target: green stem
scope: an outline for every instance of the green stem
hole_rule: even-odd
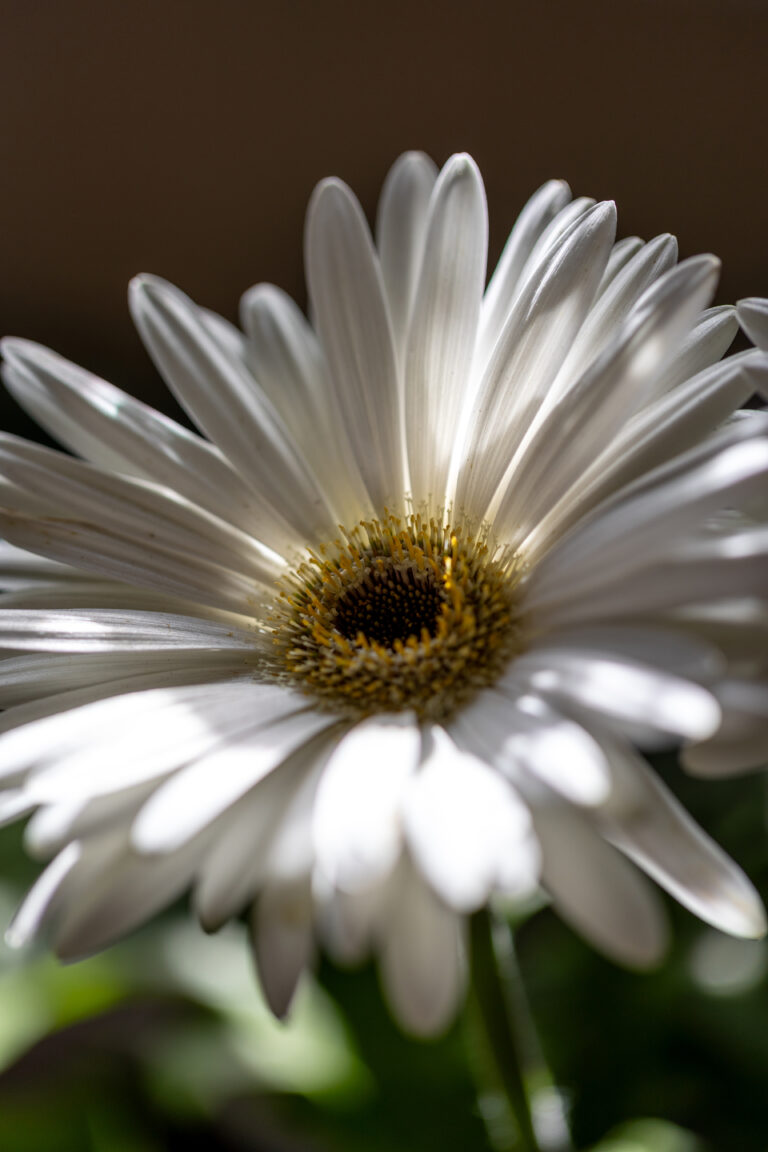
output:
[[[515,1034],[512,1021],[513,1007],[511,991],[500,970],[500,958],[495,940],[492,915],[488,909],[483,909],[471,916],[470,924],[472,995],[477,1008],[489,1054],[493,1061],[495,1074],[503,1090],[517,1128],[517,1140],[513,1152],[541,1152],[533,1125],[527,1088],[525,1084],[519,1036]]]

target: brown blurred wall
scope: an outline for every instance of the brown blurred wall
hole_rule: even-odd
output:
[[[492,258],[523,201],[547,176],[565,176],[576,193],[617,199],[621,234],[677,232],[683,255],[711,249],[724,259],[721,299],[768,292],[768,192],[764,98],[768,3],[761,0],[541,0],[529,3],[410,2],[370,3],[236,0],[0,0],[0,330],[40,340],[168,409],[167,401],[128,321],[125,282],[138,270],[154,271],[176,281],[197,299],[234,319],[239,292],[257,280],[274,280],[302,299],[301,236],[304,205],[316,179],[333,172],[353,185],[371,215],[384,173],[400,150],[420,146],[441,162],[455,149],[472,151],[484,172],[490,205]],[[2,425],[28,431],[9,400],[3,400]]]

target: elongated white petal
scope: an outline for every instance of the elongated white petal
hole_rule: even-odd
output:
[[[79,579],[61,579],[51,582],[36,581],[22,589],[3,593],[0,606],[5,609],[44,610],[135,610],[168,614],[173,616],[194,617],[229,625],[236,632],[244,630],[254,632],[254,612],[234,613],[204,605],[176,596],[134,586],[82,572]]]
[[[768,351],[768,299],[756,298],[747,298],[738,302],[737,308],[739,322],[748,336],[758,348]]]
[[[383,186],[377,212],[376,237],[396,349],[400,359],[404,354],[408,321],[423,252],[430,200],[438,174],[437,168],[432,160],[422,152],[407,152],[400,156],[389,172]]]
[[[624,487],[697,445],[726,419],[738,405],[745,402],[762,380],[768,381],[768,357],[758,352],[732,357],[703,371],[688,381],[650,403],[619,431],[614,441],[583,474],[580,480],[540,522],[528,538],[527,547],[541,550],[605,499],[614,496]],[[713,456],[714,449],[751,438],[759,432],[740,421],[741,427],[729,426],[720,430],[718,440],[711,438],[707,443]]]
[[[615,231],[615,207],[604,203],[587,212],[562,236],[548,255],[543,273],[522,289],[497,342],[477,394],[475,410],[465,450],[468,463],[460,473],[456,500],[463,509],[482,517],[532,419],[541,404],[591,304],[608,256]]]
[[[312,474],[301,457],[276,410],[243,367],[229,359],[209,333],[192,301],[172,285],[155,277],[141,276],[131,282],[130,301],[133,317],[149,351],[177,399],[206,434],[212,439],[255,492],[305,539],[333,530],[333,519]]]
[[[16,547],[3,539],[0,543],[0,588],[4,593],[9,590],[28,590],[40,585],[59,584],[63,586],[83,580],[83,573],[75,568],[55,562],[47,558]]]
[[[22,947],[35,937],[59,890],[65,879],[80,859],[82,847],[76,840],[67,845],[43,872],[27,894],[6,933],[5,940],[9,947],[16,948]]]
[[[424,244],[424,251],[408,332],[405,371],[405,414],[411,489],[418,499],[429,498],[439,506],[444,499],[460,414],[469,393],[470,376],[486,268],[487,232],[487,213],[484,190],[478,170],[468,156],[454,156],[443,169],[434,190]]]
[[[665,368],[660,383],[662,391],[669,392],[720,360],[731,344],[738,330],[738,318],[735,308],[728,306],[720,306],[706,309],[695,326]]]
[[[499,531],[508,538],[516,529],[523,540],[537,522],[591,464],[604,443],[609,442],[651,390],[670,355],[714,291],[720,264],[711,257],[699,257],[685,262],[663,276],[644,293],[604,353],[546,416],[519,455],[509,466],[499,488],[500,503],[495,519]]]
[[[222,812],[226,810],[268,774],[277,769],[293,753],[334,720],[329,715],[305,710],[291,713],[267,724],[266,717],[238,736],[230,736],[224,746],[195,757],[189,766],[176,773],[155,792],[140,811],[131,831],[132,845],[142,853],[166,853],[175,851],[200,832]]]
[[[218,650],[240,650],[252,653],[259,642],[252,632],[237,631],[217,623],[196,618],[144,611],[95,610],[30,611],[0,608],[0,647],[28,651],[81,653],[131,651]]]
[[[667,620],[660,626],[653,626],[646,623],[599,623],[568,629],[558,633],[557,647],[578,653],[598,653],[655,667],[673,675],[696,680],[711,681],[724,671],[724,661],[716,643],[687,631],[679,621]],[[534,638],[530,650],[535,653],[540,646],[549,647],[553,641],[545,636]]]
[[[306,273],[311,304],[329,370],[329,399],[335,420],[345,427],[356,456],[356,462],[373,506],[378,510],[402,500],[404,485],[397,365],[392,331],[379,262],[362,210],[348,187],[338,180],[326,180],[315,190],[308,209],[306,228]]]
[[[248,368],[248,350],[247,343],[243,334],[238,328],[216,312],[206,308],[199,308],[200,321],[209,333],[218,343],[231,360]]]
[[[613,246],[602,278],[596,294],[596,301],[607,290],[622,270],[630,261],[644,246],[644,242],[640,237],[630,236],[617,241]]]
[[[677,244],[674,237],[664,234],[642,246],[616,275],[609,286],[596,299],[574,341],[552,386],[548,401],[554,401],[567,390],[616,337],[620,328],[644,291],[674,266],[677,258]]]
[[[202,844],[194,843],[184,852],[164,857],[148,859],[137,856],[125,849],[94,878],[83,898],[77,901],[70,896],[56,921],[52,935],[55,952],[63,960],[80,959],[102,949],[141,924],[175,899],[189,886],[203,848]]]
[[[8,540],[17,545],[91,572],[240,614],[254,609],[256,615],[265,598],[264,586],[252,577],[243,575],[204,557],[183,556],[163,548],[152,541],[146,541],[139,552],[127,537],[112,534],[109,530],[80,521],[70,521],[61,518],[0,511],[0,530]]]
[[[715,732],[720,722],[720,709],[713,694],[695,683],[627,658],[602,653],[559,648],[554,644],[548,648],[542,646],[525,655],[512,666],[508,690],[514,690],[517,679],[524,677],[534,691],[543,693],[554,700],[568,702],[638,728],[646,728],[649,734],[660,733],[683,739],[703,739]]]
[[[248,361],[259,385],[273,404],[322,487],[328,505],[340,521],[351,524],[368,511],[365,492],[345,426],[334,419],[329,402],[330,387],[327,366],[316,335],[296,305],[281,289],[269,284],[258,284],[249,290],[240,301],[243,324],[250,338],[247,351]]]
[[[13,790],[0,792],[0,827],[13,822],[29,814],[35,807],[35,802],[22,790]]]
[[[227,920],[241,911],[267,880],[290,885],[311,872],[314,860],[311,831],[311,816],[320,774],[338,735],[321,733],[320,737],[309,741],[273,772],[256,783],[230,810],[219,816],[216,835],[201,867],[194,896],[195,910],[204,928],[214,932]]]
[[[764,526],[724,535],[687,542],[671,548],[666,560],[640,564],[623,572],[620,580],[609,586],[597,581],[592,589],[576,588],[571,599],[550,607],[547,614],[547,627],[550,632],[572,624],[585,625],[623,618],[633,620],[730,598],[763,597],[768,577],[768,534]]]
[[[125,848],[123,830],[111,830],[103,834],[81,841],[77,840],[65,847],[44,871],[20,907],[9,929],[7,940],[11,947],[22,947],[30,941],[41,936],[50,937],[70,909],[82,909],[94,885]]]
[[[762,488],[768,468],[768,439],[753,438],[726,448],[697,466],[674,469],[670,478],[615,502],[553,549],[538,566],[529,595],[530,608],[538,610],[549,600],[560,597],[567,583],[569,596],[575,596],[582,587],[596,588],[606,579],[616,586],[628,567],[635,566],[639,555],[648,563],[667,550],[682,530],[693,528],[708,515]]]
[[[143,481],[112,475],[64,455],[6,434],[0,434],[0,475],[27,493],[34,494],[47,504],[49,515],[85,522],[117,535],[128,537],[137,546],[159,540],[165,549],[199,558],[215,552],[221,564],[253,576],[256,580],[275,579],[284,568],[276,557],[246,534],[167,491]]]
[[[523,208],[510,234],[484,295],[478,337],[478,358],[483,362],[493,349],[519,289],[520,276],[535,244],[547,226],[570,199],[571,193],[566,182],[552,179],[538,189]]]
[[[47,859],[63,850],[70,841],[81,841],[87,850],[92,842],[105,834],[124,829],[156,786],[156,780],[149,780],[94,799],[85,797],[63,798],[57,802],[38,807],[24,829],[24,846],[33,857]]]
[[[5,339],[0,346],[5,360],[2,377],[16,400],[56,439],[98,466],[150,479],[169,487],[193,503],[238,526],[274,548],[282,541],[295,539],[288,525],[264,505],[213,445],[110,384],[39,345],[27,340]]]
[[[723,717],[722,726],[711,740],[684,749],[681,758],[683,766],[693,775],[705,778],[725,777],[764,767],[768,764],[768,688],[763,677],[758,683],[733,678],[721,681],[715,689]],[[758,629],[761,657],[765,650],[765,640]]]
[[[284,1017],[289,1009],[302,974],[311,962],[313,951],[313,909],[310,879],[308,875],[302,881],[267,885],[255,906],[251,919],[254,949],[261,985],[268,1004],[278,1018]]]
[[[595,206],[595,199],[588,197],[578,197],[565,204],[555,215],[538,238],[530,252],[521,272],[519,284],[521,292],[526,285],[540,279],[553,252],[578,222],[582,221]]]
[[[304,698],[281,687],[250,682],[245,683],[207,684],[153,690],[100,701],[6,731],[0,742],[0,771],[5,779],[29,772],[28,789],[40,803],[105,794],[161,775],[235,736],[242,728],[256,725],[260,716],[267,718],[295,708]]]
[[[720,929],[739,936],[758,937],[766,933],[765,913],[758,894],[743,872],[695,823],[675,798],[643,761],[628,746],[609,741],[610,757],[624,777],[605,809],[610,838],[646,872],[696,915]]]
[[[315,810],[314,835],[318,865],[332,884],[351,891],[365,888],[383,877],[396,863],[401,847],[401,801],[406,783],[416,768],[420,753],[420,734],[414,718],[406,713],[392,716],[378,716],[361,722],[342,739],[331,756],[319,788]]]
[[[551,806],[534,809],[534,826],[542,847],[542,881],[552,896],[557,911],[596,947],[621,963],[640,968],[652,966],[660,960],[667,945],[667,927],[662,908],[652,889],[640,874],[600,837],[577,812]]]
[[[544,784],[574,803],[589,806],[602,803],[612,786],[609,767],[601,748],[579,725],[566,718],[533,692],[521,677],[514,679],[514,664],[511,677],[498,682],[498,690],[482,692],[471,706],[458,714],[450,729],[458,733],[462,743],[488,760],[519,788],[533,780]]]
[[[430,733],[430,746],[419,772],[412,778],[404,798],[403,816],[406,839],[415,862],[438,895],[450,906],[459,911],[468,912],[480,907],[497,886],[518,897],[528,894],[535,888],[538,865],[538,848],[532,835],[529,812],[507,782],[479,759],[460,752],[442,729],[433,728]]]
[[[200,686],[222,682],[229,684],[252,684],[258,676],[257,668],[247,662],[229,665],[220,653],[208,654],[194,653],[194,659],[185,660],[183,664],[157,670],[152,668],[153,660],[149,661],[149,670],[112,677],[108,674],[93,682],[7,706],[0,718],[0,734],[48,717],[113,697],[164,689],[182,688],[188,686]],[[0,777],[4,774],[0,761]]]
[[[316,868],[313,875],[313,893],[318,913],[318,927],[325,949],[339,965],[356,965],[367,959],[385,938],[388,930],[390,909],[400,896],[400,869],[396,868],[361,891],[348,891],[334,887],[320,869]]]
[[[0,661],[0,707],[7,709],[27,702],[38,701],[51,696],[93,686],[103,687],[112,681],[124,682],[135,676],[144,683],[148,677],[167,677],[170,686],[177,675],[182,683],[184,678],[198,676],[203,680],[237,676],[249,672],[254,676],[258,675],[259,658],[229,650],[202,653],[200,649],[160,651],[141,648],[137,651],[112,651],[72,655],[67,647],[66,653],[25,654]]]
[[[458,918],[439,902],[416,874],[403,876],[399,898],[393,901],[380,963],[382,981],[393,1011],[405,1029],[419,1036],[435,1035],[444,1030],[452,1021],[463,995],[466,972]]]

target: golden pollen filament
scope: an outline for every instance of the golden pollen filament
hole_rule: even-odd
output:
[[[480,688],[494,682],[509,660],[522,649],[518,589],[520,567],[516,557],[496,552],[485,529],[475,532],[462,520],[452,525],[444,517],[412,513],[406,519],[390,514],[341,531],[339,540],[311,552],[284,583],[271,616],[280,674],[296,687],[343,714],[366,715],[374,712],[412,709],[424,718],[442,720]]]

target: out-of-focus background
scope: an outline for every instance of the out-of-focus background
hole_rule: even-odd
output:
[[[620,234],[677,233],[682,255],[711,250],[724,260],[720,300],[768,292],[768,177],[764,103],[768,7],[762,0],[548,0],[476,3],[391,0],[387,5],[318,0],[129,0],[0,0],[0,331],[37,339],[176,415],[128,321],[124,289],[131,274],[149,270],[175,281],[199,301],[234,320],[240,292],[258,280],[272,280],[302,299],[303,210],[315,181],[332,173],[350,182],[371,217],[383,177],[399,151],[422,147],[441,163],[455,150],[470,150],[484,171],[491,214],[491,261],[526,197],[548,176],[565,177],[577,194],[617,199]],[[441,1042],[418,1046],[403,1039],[387,1019],[372,972],[342,973],[321,964],[318,983],[307,984],[288,1027],[270,1021],[249,969],[241,926],[206,939],[181,906],[107,955],[64,969],[40,952],[20,958],[0,948],[0,1147],[6,1152],[137,1152],[364,1149],[376,1152],[485,1149],[488,1138],[474,1099],[474,1049],[463,1022]],[[577,1147],[613,1152],[764,1152],[768,1147],[768,956],[764,945],[730,942],[675,911],[675,944],[668,964],[652,977],[628,974],[599,959],[544,909],[519,934],[520,959],[546,1054],[571,1119]],[[693,786],[670,765],[661,766],[678,792],[768,895],[768,839],[764,780]],[[23,860],[19,828],[0,832],[0,919],[5,923],[37,866]],[[30,422],[3,396],[1,427],[36,437]],[[494,1099],[487,1098],[485,1120],[493,1127]]]

